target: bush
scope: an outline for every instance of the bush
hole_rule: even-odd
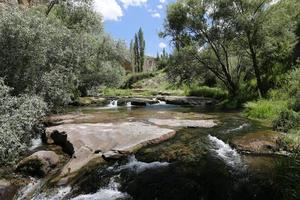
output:
[[[3,79],[0,79],[0,142],[0,165],[11,163],[17,160],[20,154],[21,153],[26,150],[31,138],[33,138],[36,133],[35,131],[40,125],[41,120],[43,116],[45,116],[47,109],[47,105],[40,97],[24,95],[16,97],[11,96],[9,93],[12,89],[4,85]]]
[[[270,120],[274,120],[283,110],[287,109],[287,101],[279,100],[278,101],[272,100],[259,100],[257,101],[245,103],[245,112],[246,116],[253,118],[260,119]]]
[[[192,87],[185,86],[184,89],[185,95],[188,96],[193,96],[206,97],[213,98],[219,100],[223,100],[227,98],[228,97],[228,93],[226,91],[219,88],[212,88],[205,86],[190,86]]]
[[[287,133],[289,130],[297,127],[300,126],[300,114],[294,111],[290,110],[283,110],[285,111],[281,111],[279,115],[273,122],[273,129],[278,131],[285,132]]]
[[[38,94],[44,98],[44,99],[52,110],[56,110],[60,107],[58,106],[63,106],[69,104],[74,97],[74,93],[75,87],[74,83],[75,81],[75,76],[71,71],[64,68],[65,67],[59,67],[61,68],[56,67],[55,69],[49,72],[46,72],[41,78],[39,82],[35,84],[35,93]]]

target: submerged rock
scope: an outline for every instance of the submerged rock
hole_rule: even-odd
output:
[[[245,135],[236,137],[235,138],[231,140],[230,144],[235,148],[240,151],[248,153],[261,154],[270,154],[280,150],[281,144],[280,146],[281,141],[281,137],[279,133],[272,131],[257,131],[259,132],[249,133]]]
[[[156,125],[162,126],[181,127],[187,127],[192,128],[197,127],[210,128],[215,126],[218,124],[214,121],[216,120],[188,120],[170,119],[149,119],[148,121]]]
[[[18,163],[17,167],[17,171],[21,172],[28,175],[36,177],[42,177],[49,173],[49,171],[57,165],[59,161],[59,157],[55,152],[51,151],[38,151],[30,156],[25,158]]]
[[[55,141],[55,138],[63,138],[60,143],[55,143],[62,145],[66,142],[72,145],[74,153],[71,159],[63,169],[61,174],[58,179],[64,179],[59,184],[67,183],[69,179],[77,176],[83,168],[87,167],[96,163],[97,164],[104,162],[103,158],[108,159],[115,159],[131,153],[146,145],[159,143],[175,135],[175,131],[170,129],[161,128],[157,126],[147,124],[139,122],[131,122],[127,123],[122,123],[116,124],[108,123],[86,124],[66,124],[47,128],[46,135]]]

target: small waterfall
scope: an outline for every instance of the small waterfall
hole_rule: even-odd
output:
[[[134,155],[133,155],[128,158],[128,163],[119,167],[118,167],[116,171],[129,170],[133,171],[137,173],[140,173],[146,170],[150,169],[154,169],[162,167],[166,167],[170,164],[167,162],[153,162],[149,163],[143,162],[137,160]]]
[[[226,164],[232,167],[240,166],[242,164],[240,155],[238,154],[236,150],[232,149],[229,145],[229,144],[224,143],[224,142],[216,137],[209,135],[208,137],[213,146],[214,150],[217,154]]]
[[[158,105],[166,105],[166,102],[164,101],[158,100],[159,104],[158,102]]]
[[[118,100],[111,100],[108,106],[110,108],[117,108],[118,106]]]
[[[31,140],[31,146],[29,148],[30,151],[32,151],[37,148],[41,146],[42,145],[42,141],[40,137],[39,138],[35,138]]]
[[[132,106],[131,102],[127,102],[126,105],[126,107],[132,107]]]
[[[119,192],[120,184],[116,182],[116,178],[118,178],[118,176],[113,176],[110,180],[110,181],[107,187],[103,188],[102,188],[97,192],[93,194],[90,194],[80,195],[72,199],[73,200],[109,200],[124,199],[128,199],[129,197],[130,196],[126,193],[122,193],[120,190]]]

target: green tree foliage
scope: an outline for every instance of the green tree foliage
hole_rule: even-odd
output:
[[[231,96],[243,95],[239,94],[246,88],[252,88],[254,82],[259,96],[264,96],[270,88],[274,87],[279,79],[281,74],[287,72],[291,67],[291,57],[296,41],[295,31],[299,12],[300,2],[295,0],[282,0],[276,4],[272,4],[270,0],[206,0],[202,1],[192,0],[179,0],[169,6],[164,31],[160,36],[171,38],[177,51],[182,51],[187,47],[195,52],[190,56],[196,63],[195,67],[209,70],[217,79],[221,83],[226,87]]]
[[[162,70],[160,69],[164,69],[168,66],[169,58],[169,54],[167,53],[165,48],[164,48],[161,54],[162,55],[157,54],[156,61],[157,65],[157,69]]]
[[[133,67],[133,72],[143,72],[143,68],[145,59],[145,43],[143,30],[140,28],[138,32],[138,33],[135,34],[134,40],[131,41],[130,48],[131,56],[131,60]]]
[[[47,109],[47,105],[41,98],[37,96],[33,96],[23,95],[17,97],[9,95],[12,88],[5,85],[3,79],[0,79],[0,145],[0,165],[8,164],[9,163],[13,163],[28,146],[30,144],[30,140],[36,134],[34,130],[38,128],[41,120],[43,116],[45,116]]]
[[[120,41],[115,41],[103,31],[101,19],[92,9],[90,4],[83,1],[67,1],[60,4],[54,8],[47,18],[39,8],[33,8],[25,11],[16,9],[2,9],[0,21],[0,43],[1,47],[0,54],[0,77],[5,77],[5,83],[15,89],[11,92],[16,95],[24,93],[34,93],[44,97],[50,106],[56,107],[66,105],[73,99],[79,95],[87,95],[89,90],[95,87],[104,86],[117,86],[121,85],[125,74],[122,65],[125,59],[129,57],[125,44]]]

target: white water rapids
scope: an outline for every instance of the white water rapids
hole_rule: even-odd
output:
[[[236,167],[241,165],[242,163],[240,155],[239,155],[235,149],[231,148],[229,144],[225,143],[221,140],[216,137],[209,135],[208,137],[213,147],[213,150],[218,156],[220,158],[228,165],[232,167]]]
[[[116,181],[119,177],[119,172],[124,170],[128,170],[132,171],[136,173],[140,173],[146,170],[152,169],[156,169],[162,167],[166,167],[170,164],[166,162],[153,162],[149,163],[143,162],[137,160],[134,155],[129,157],[128,158],[128,163],[114,167],[113,166],[108,168],[109,171],[112,171],[118,175],[111,176],[109,184],[105,187],[99,189],[96,193],[92,194],[83,194],[73,198],[65,198],[73,189],[69,186],[57,188],[50,191],[43,193],[39,193],[38,190],[43,184],[42,180],[32,179],[32,182],[22,189],[17,200],[31,199],[32,200],[59,200],[63,199],[78,200],[109,200],[124,199],[128,199],[130,196],[126,193],[120,191],[120,184]]]

